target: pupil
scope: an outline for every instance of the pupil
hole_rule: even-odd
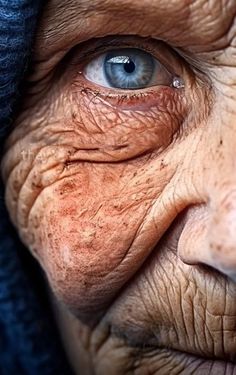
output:
[[[124,68],[125,72],[130,74],[134,72],[135,70],[135,65],[133,61],[129,59],[128,62],[127,61],[124,65]]]

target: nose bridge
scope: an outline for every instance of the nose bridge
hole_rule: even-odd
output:
[[[209,179],[206,178],[206,185],[208,201],[208,223],[206,233],[206,239],[205,244],[209,257],[209,264],[219,270],[236,279],[236,115],[232,114],[222,113],[217,124],[217,136],[211,153],[212,161],[212,167],[208,172]]]

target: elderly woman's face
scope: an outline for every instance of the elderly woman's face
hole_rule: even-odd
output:
[[[85,345],[97,374],[236,374],[236,366],[232,364],[236,357],[236,226],[236,0],[172,0],[110,0],[104,1],[50,0],[46,6],[38,32],[34,53],[33,67],[22,112],[8,141],[2,170],[6,186],[6,200],[11,217],[23,241],[40,263],[56,297],[87,329],[89,337]]]

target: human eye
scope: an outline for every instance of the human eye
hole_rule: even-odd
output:
[[[75,79],[75,84],[78,83],[78,87],[86,87],[100,96],[107,95],[109,92],[113,97],[123,95],[131,97],[133,93],[137,100],[137,95],[150,92],[154,92],[155,88],[159,88],[159,94],[161,88],[184,89],[185,87],[186,72],[183,68],[183,61],[172,48],[163,42],[154,39],[135,36],[110,36],[112,37],[96,38],[84,43],[76,48],[72,56],[71,65],[78,76]],[[74,64],[78,68],[74,69]]]
[[[87,64],[84,70],[84,74],[85,78],[94,83],[104,87],[127,90],[134,90],[143,89],[157,85],[171,86],[173,83],[173,75],[166,69],[164,65],[151,54],[141,49],[135,48],[124,48],[122,49],[114,49],[100,55]]]
[[[181,61],[177,58],[175,53],[162,42],[149,38],[122,36],[108,38],[95,40],[90,41],[81,52],[81,60],[86,61],[81,65],[80,75],[85,82],[92,84],[91,89],[96,90],[96,85],[99,92],[103,93],[102,88],[111,90],[111,94],[115,94],[119,95],[119,91],[130,95],[144,92],[156,87],[167,87],[177,89],[184,89],[185,85],[185,80],[183,74]]]

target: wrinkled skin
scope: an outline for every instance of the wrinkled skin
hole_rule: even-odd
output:
[[[40,263],[45,273],[52,292],[58,323],[70,361],[76,372],[86,374],[236,374],[236,117],[236,0],[175,0],[167,2],[163,0],[112,0],[102,1],[50,0],[43,13],[34,51],[33,69],[21,113],[7,142],[2,172],[6,187],[6,200],[11,218],[23,241]],[[122,98],[117,99],[117,91],[101,88],[86,80],[81,72],[86,59],[86,44],[91,50],[97,42],[91,38],[106,38],[110,35],[120,35],[120,45],[141,45],[150,42],[164,65],[168,62],[173,70],[184,81],[185,87],[178,89],[161,84],[144,90],[142,95],[122,91]]]

